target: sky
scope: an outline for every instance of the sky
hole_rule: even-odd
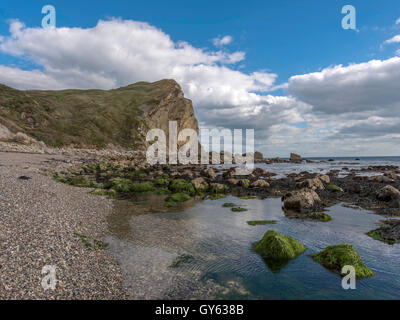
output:
[[[181,85],[186,97],[192,100],[201,128],[255,129],[256,149],[268,156],[288,156],[291,151],[306,156],[400,156],[400,2],[393,0],[327,0],[201,1],[75,1],[14,1],[0,4],[0,83],[19,89],[114,88],[140,81],[155,81],[166,78],[175,79]],[[342,8],[351,4],[356,10],[356,29],[342,29]],[[56,10],[56,28],[42,28],[43,5],[52,5]]]

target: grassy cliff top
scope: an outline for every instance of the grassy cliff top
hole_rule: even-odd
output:
[[[155,106],[172,92],[180,92],[180,86],[173,80],[162,80],[154,83],[140,82],[117,89],[107,90],[77,90],[43,91],[34,90],[20,91],[0,84],[0,124],[4,125],[14,132],[22,132],[50,146],[57,147],[73,145],[83,147],[103,147],[110,143],[126,147],[135,148],[143,139],[138,129],[141,126],[146,126],[140,106]]]

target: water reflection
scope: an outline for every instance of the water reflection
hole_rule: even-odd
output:
[[[114,212],[108,221],[113,236],[109,237],[110,249],[122,266],[126,279],[126,285],[135,298],[146,299],[157,298],[176,299],[220,297],[224,298],[283,299],[395,299],[400,297],[400,245],[390,246],[372,239],[364,234],[375,227],[382,217],[365,211],[336,205],[328,210],[333,220],[326,223],[288,219],[282,212],[280,199],[253,200],[244,200],[232,196],[218,200],[190,201],[181,207],[171,211],[163,207],[162,197],[153,196],[147,199],[135,199],[136,203],[128,202],[116,202]],[[356,290],[343,290],[341,286],[341,278],[314,262],[308,255],[332,244],[348,243],[353,244],[366,264],[376,273],[375,277],[358,281]],[[268,229],[273,229],[295,238],[307,247],[307,251],[297,258],[288,263],[278,272],[272,272],[261,257],[252,251],[252,244],[260,239]],[[233,212],[228,208],[221,207],[226,202],[232,202],[248,209],[246,212]],[[277,224],[250,226],[246,223],[250,220],[277,220]]]

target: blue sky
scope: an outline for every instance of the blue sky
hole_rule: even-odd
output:
[[[55,6],[57,13],[57,27],[94,27],[100,19],[107,19],[113,16],[147,22],[161,29],[172,37],[175,41],[182,40],[187,41],[197,47],[212,47],[211,40],[219,35],[232,35],[235,40],[230,48],[246,51],[246,62],[238,66],[243,70],[249,72],[261,69],[266,69],[278,74],[280,82],[285,82],[292,75],[317,71],[322,67],[344,63],[368,61],[372,58],[383,59],[393,55],[393,48],[380,49],[380,44],[396,32],[393,22],[400,16],[400,3],[395,0],[373,1],[369,0],[333,1],[306,0],[230,1],[140,1],[117,0],[113,1],[30,1],[17,0],[2,3],[0,10],[0,34],[7,35],[9,26],[7,20],[17,18],[30,27],[40,27],[42,18],[41,9],[46,3]],[[352,4],[357,10],[357,27],[361,32],[341,29],[341,8],[347,4]],[[0,57],[0,63],[8,63],[13,60],[3,53]]]
[[[142,21],[162,33],[157,35],[161,45],[168,36],[176,46],[179,41],[185,41],[198,52],[206,52],[207,56],[192,64],[192,69],[203,63],[210,68],[208,80],[197,72],[163,71],[166,66],[162,62],[154,71],[155,76],[166,77],[176,74],[187,96],[193,100],[201,125],[212,127],[253,127],[259,131],[260,147],[267,153],[286,155],[289,150],[314,156],[333,155],[330,149],[335,148],[337,155],[348,155],[355,152],[360,155],[400,154],[396,149],[399,137],[393,117],[388,116],[387,109],[397,110],[396,79],[398,42],[384,43],[400,33],[400,25],[395,22],[400,16],[400,2],[393,0],[372,1],[368,0],[332,1],[311,0],[237,1],[95,1],[15,1],[0,4],[0,34],[9,42],[0,46],[0,66],[6,67],[0,82],[24,89],[31,88],[27,79],[37,73],[26,74],[20,71],[40,70],[40,79],[47,79],[49,84],[59,82],[59,87],[100,87],[105,88],[122,85],[135,80],[154,80],[151,76],[145,79],[152,69],[136,72],[138,59],[128,65],[134,74],[131,78],[116,66],[107,72],[114,82],[98,78],[105,72],[100,62],[91,67],[92,78],[62,82],[55,73],[79,72],[90,67],[76,62],[80,52],[71,53],[67,47],[62,49],[66,42],[60,36],[51,45],[44,39],[54,39],[41,28],[41,8],[49,3],[57,9],[57,28],[66,28],[70,34],[80,39],[85,37],[85,30],[96,29],[99,36],[102,31],[97,28],[98,21],[119,18],[123,21]],[[341,28],[342,7],[348,3],[356,8],[357,31]],[[380,99],[373,106],[361,99],[345,100],[341,92],[369,94],[373,91],[375,97],[388,97],[388,101],[384,101],[385,110],[380,110]],[[121,37],[112,48],[119,47],[128,57],[142,43],[124,43],[124,31],[129,36],[129,26],[122,22],[127,28],[121,31]],[[24,23],[24,35],[17,35],[17,40],[13,42],[9,31],[11,18]],[[220,71],[225,77],[238,76],[230,88],[223,87],[226,83],[217,83]],[[231,36],[232,42],[220,47],[214,47],[213,38]],[[47,46],[64,59],[58,61],[35,46]],[[177,69],[185,67],[169,56],[180,54],[175,49],[167,54]],[[229,62],[228,54],[243,52],[244,58]],[[367,140],[365,132],[377,132],[374,141],[381,148],[372,147],[370,135]],[[210,58],[220,52],[228,56],[209,62]],[[200,92],[201,81],[210,85],[207,92]],[[43,37],[30,35],[29,28],[42,33]],[[383,74],[385,79],[378,83],[369,81]],[[154,58],[150,47],[143,61]],[[217,93],[222,90],[228,91],[231,100]],[[255,83],[260,79],[267,79],[259,89]],[[225,68],[240,73],[226,76]],[[374,66],[373,60],[381,61],[378,67]],[[353,148],[342,144],[351,141]],[[350,84],[343,89],[338,83]],[[283,83],[285,88],[273,89]],[[253,72],[263,74],[252,77]],[[340,70],[330,69],[341,65]],[[129,62],[111,60],[122,64]],[[389,129],[383,136],[384,127]],[[22,74],[25,82],[20,83]],[[393,86],[393,92],[386,89]],[[251,86],[246,81],[254,81]],[[210,90],[217,94],[209,95]],[[144,55],[142,48],[139,56]],[[303,135],[304,139],[296,138]]]

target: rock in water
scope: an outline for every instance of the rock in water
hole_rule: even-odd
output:
[[[297,154],[293,153],[291,153],[290,156],[290,161],[293,162],[302,162],[303,160],[301,156]]]
[[[382,225],[377,229],[367,232],[369,233],[366,234],[375,239],[386,243],[391,244],[399,243],[400,241],[400,220],[394,219],[392,220],[386,220],[382,221]]]
[[[257,162],[261,162],[263,159],[264,158],[262,153],[258,151],[255,151],[254,156],[254,161]]]
[[[282,199],[284,208],[290,210],[301,211],[305,209],[309,209],[313,207],[321,201],[318,195],[315,191],[311,190],[301,190],[297,191],[290,192],[284,195]]]
[[[312,255],[313,260],[319,263],[328,269],[343,276],[341,273],[342,268],[346,265],[354,266],[357,278],[361,278],[373,276],[374,274],[362,261],[362,260],[358,253],[352,245],[348,244],[341,244],[339,245],[329,246],[320,252]]]
[[[254,251],[261,255],[265,260],[269,268],[273,270],[278,270],[288,263],[288,261],[295,258],[307,250],[302,244],[295,239],[291,237],[282,234],[278,232],[273,230],[268,230],[264,235],[262,239],[254,245]]]

